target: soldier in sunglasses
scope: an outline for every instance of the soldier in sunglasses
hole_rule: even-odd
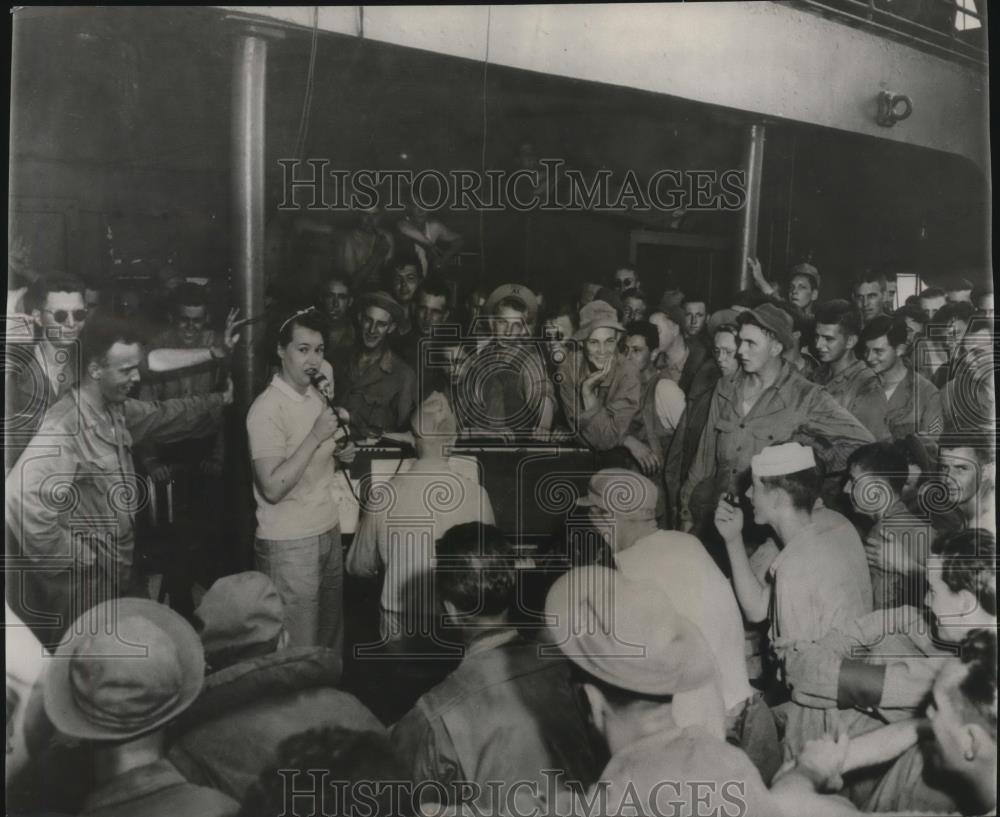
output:
[[[37,431],[48,407],[78,381],[78,335],[85,325],[88,313],[85,303],[83,282],[70,275],[39,276],[30,284],[25,297],[25,308],[32,318],[35,331],[33,342],[7,344],[6,356],[5,464],[8,470]]]

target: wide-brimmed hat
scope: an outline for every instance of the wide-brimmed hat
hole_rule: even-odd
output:
[[[573,335],[573,340],[584,341],[596,330],[602,328],[610,328],[620,332],[625,332],[624,326],[620,322],[615,308],[603,300],[593,300],[583,306],[580,312],[580,327]]]
[[[500,302],[506,299],[511,299],[522,304],[528,321],[534,320],[538,310],[538,302],[535,293],[524,285],[507,283],[495,288],[487,299],[483,310],[489,315],[494,315]]]
[[[595,565],[572,569],[556,581],[546,597],[545,611],[549,624],[548,640],[585,672],[613,686],[647,695],[674,695],[699,688],[710,681],[717,671],[712,652],[698,628],[679,613],[664,593],[653,585],[630,580],[618,571]]]
[[[658,488],[653,482],[640,474],[623,468],[607,468],[599,471],[591,477],[586,494],[577,499],[577,505],[584,507],[593,507],[608,513],[625,515],[634,520],[655,520],[658,495]]]
[[[44,708],[53,725],[65,735],[88,740],[123,741],[151,731],[173,720],[195,700],[203,685],[205,665],[202,644],[190,623],[169,608],[148,599],[119,598],[94,606],[73,623],[69,638],[58,646],[48,666],[44,682]]]
[[[362,312],[369,306],[376,306],[386,311],[396,324],[398,329],[407,322],[407,316],[405,308],[388,293],[382,290],[363,292],[355,300],[355,308],[358,314]]]

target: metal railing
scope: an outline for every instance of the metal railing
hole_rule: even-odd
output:
[[[831,19],[871,31],[885,37],[931,53],[984,69],[988,65],[986,6],[985,0],[910,0],[906,3],[895,0],[789,0],[790,4],[809,9]]]

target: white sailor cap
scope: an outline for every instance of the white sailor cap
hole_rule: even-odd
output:
[[[816,464],[813,449],[802,445],[796,442],[790,442],[767,447],[751,459],[751,467],[753,474],[759,477],[779,476],[815,468]]]

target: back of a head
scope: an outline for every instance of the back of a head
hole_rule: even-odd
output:
[[[878,441],[860,446],[852,452],[847,461],[847,471],[857,468],[862,473],[884,479],[897,495],[901,493],[909,475],[907,456],[905,448],[897,441]]]
[[[281,814],[298,814],[293,793],[304,790],[315,794],[314,803],[323,802],[328,810],[322,812],[352,817],[375,814],[405,817],[416,812],[408,797],[394,797],[392,782],[406,779],[406,768],[388,737],[376,732],[351,730],[337,726],[307,731],[287,738],[278,746],[274,765],[263,770],[244,798],[239,817],[274,817]],[[297,795],[301,804],[309,795]]]
[[[982,609],[990,615],[997,616],[996,591],[996,572],[997,568],[995,536],[987,530],[974,528],[960,531],[938,538],[932,545],[932,553],[943,560],[941,579],[954,593],[964,589],[973,595]]]
[[[206,662],[216,671],[237,662],[272,653],[278,649],[284,628],[284,606],[280,595],[272,580],[265,574],[258,571],[246,571],[218,579],[205,593],[193,617],[205,650]]]
[[[904,304],[893,313],[893,317],[899,320],[904,320],[908,319],[916,322],[922,325],[926,325],[927,321],[927,317],[923,310],[919,307],[919,298],[916,296],[910,296]]]
[[[971,292],[974,288],[972,283],[969,278],[961,274],[956,274],[948,278],[945,282],[943,288],[947,293],[966,292]]]
[[[964,323],[968,323],[975,313],[975,308],[969,301],[952,301],[944,304],[935,314],[932,322],[936,325],[941,326],[947,326],[953,319]]]
[[[516,580],[515,551],[500,529],[495,526],[476,522],[453,525],[436,543],[436,554],[434,566],[434,582],[438,601],[452,603],[458,611],[473,616],[497,616],[510,609],[514,602]]]
[[[446,390],[434,389],[414,408],[410,420],[411,427],[416,443],[439,442],[443,444],[453,443],[457,435],[457,421]]]
[[[962,713],[968,722],[979,723],[987,732],[992,739],[995,747],[997,736],[997,630],[972,630],[961,643],[959,648],[962,662],[968,668],[958,685]]]

